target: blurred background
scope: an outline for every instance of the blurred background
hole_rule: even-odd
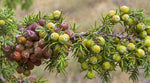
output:
[[[21,10],[19,4],[15,10],[16,16],[17,19],[22,20],[24,19],[22,18],[28,14],[35,13],[36,13],[40,10],[43,13],[50,13],[50,10],[62,10],[63,12],[63,16],[67,16],[66,17],[65,21],[68,23],[75,23],[80,26],[79,30],[81,31],[85,31],[90,28],[91,25],[94,24],[95,20],[99,20],[101,17],[101,13],[106,14],[109,10],[113,9],[118,8],[119,5],[126,5],[133,8],[133,9],[137,8],[141,8],[144,9],[144,13],[145,13],[147,18],[150,18],[150,10],[149,12],[150,4],[150,0],[34,0],[34,1],[33,5],[28,9],[30,10]],[[48,80],[47,83],[102,83],[100,78],[93,79],[91,80],[83,79],[85,73],[80,71],[80,64],[79,64],[69,57],[70,59],[69,64],[70,64],[68,68],[67,67],[67,72],[66,77],[62,75],[58,75],[58,77],[55,76],[56,72],[49,73],[48,71],[44,71],[43,67],[45,66],[43,64],[42,66],[35,68],[32,72],[32,77],[39,77],[43,76],[45,77],[43,78]],[[112,75],[111,82],[112,83],[132,83],[131,79],[130,81],[129,79],[129,75],[125,73],[122,73],[118,67],[116,72],[112,72],[111,77]],[[150,79],[145,79],[142,77],[143,73],[143,70],[140,70],[140,74],[139,79],[140,80],[135,83],[150,83]],[[1,8],[3,4],[1,1],[0,5]],[[117,29],[117,31],[120,31],[120,29]],[[99,23],[101,22],[99,21],[98,21]]]

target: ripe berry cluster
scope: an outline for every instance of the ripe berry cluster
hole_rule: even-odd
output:
[[[18,63],[17,72],[21,74],[22,73],[26,76],[28,76],[32,73],[30,72],[33,68],[34,70],[34,66],[39,66],[41,65],[43,61],[53,60],[56,60],[54,61],[53,62],[57,62],[56,58],[60,56],[65,56],[64,58],[68,55],[68,51],[71,43],[70,39],[74,34],[73,30],[69,29],[69,25],[66,23],[61,23],[57,25],[54,23],[49,21],[43,20],[45,19],[40,19],[37,24],[36,22],[35,22],[30,25],[22,25],[17,29],[21,32],[16,36],[16,42],[15,46],[11,48],[9,45],[4,46],[3,52],[7,55],[9,55],[8,57],[11,61],[15,61]],[[51,20],[52,19],[55,20],[59,20],[61,17],[61,12],[57,10],[50,15]],[[67,67],[68,63],[67,60],[64,60],[63,65],[65,67]],[[2,26],[2,23],[4,26],[4,22],[2,21],[0,21]],[[55,63],[51,65],[54,65],[55,67],[56,63]],[[47,59],[49,60],[46,60]],[[52,63],[51,61],[50,62]]]
[[[39,38],[39,31],[35,31],[40,28],[38,28],[38,24],[36,23],[34,23],[28,26],[24,26],[22,25],[18,27],[19,31],[23,30],[24,34],[19,34],[16,38],[16,43],[15,47],[12,48],[14,49],[9,49],[9,51],[5,49],[4,50],[4,51],[7,55],[9,52],[9,59],[16,61],[18,64],[19,65],[16,70],[17,70],[18,73],[22,73],[27,76],[31,75],[30,74],[30,69],[31,71],[34,67],[34,65],[39,66],[40,66],[42,62],[41,61],[44,57],[44,59],[48,59],[51,55],[52,53],[50,50],[48,53],[48,49],[46,49],[42,50],[45,45],[44,43],[43,45],[44,39]],[[40,26],[41,24],[42,26],[41,21],[41,19],[39,22]],[[42,24],[44,22],[43,20]]]

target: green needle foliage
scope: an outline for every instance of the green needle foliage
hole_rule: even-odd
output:
[[[11,82],[17,82],[17,77],[16,79],[14,75],[13,77],[14,71],[15,73],[16,64],[9,61],[9,63],[6,58],[2,58],[2,57],[1,55],[0,63],[1,67],[0,65],[1,70],[0,71],[0,75],[4,77],[6,80],[6,81]],[[0,81],[1,81],[1,80],[0,79]]]
[[[0,24],[1,24],[0,28],[3,30],[7,28],[7,30],[3,32],[0,36],[5,39],[1,39],[2,46],[6,44],[11,46],[11,51],[8,53],[14,53],[19,56],[20,50],[16,49],[13,49],[15,45],[21,45],[23,50],[26,50],[30,48],[34,49],[34,53],[31,49],[31,52],[27,58],[28,61],[19,62],[25,56],[17,57],[13,58],[13,61],[17,63],[20,67],[28,71],[22,74],[29,76],[30,74],[29,66],[32,67],[30,61],[35,65],[38,66],[43,62],[46,64],[45,70],[52,72],[56,70],[57,74],[60,73],[65,75],[68,72],[64,69],[68,66],[68,53],[73,52],[72,57],[80,63],[82,71],[85,71],[84,79],[93,79],[99,76],[102,80],[103,83],[111,82],[111,72],[116,71],[116,67],[121,67],[121,71],[129,74],[129,79],[133,80],[135,83],[138,79],[140,69],[144,69],[144,76],[145,78],[150,76],[150,61],[149,57],[150,51],[150,20],[146,18],[144,14],[142,9],[132,9],[126,6],[122,6],[117,9],[109,11],[108,14],[104,15],[102,13],[101,25],[98,25],[96,20],[95,24],[90,27],[93,29],[86,31],[88,32],[75,33],[78,27],[74,24],[70,26],[64,22],[64,17],[62,16],[62,12],[57,10],[53,12],[53,10],[50,15],[47,14],[41,15],[41,13],[28,15],[24,19],[21,23],[22,27],[23,26],[21,30],[14,32],[12,32],[16,30],[16,21],[8,22],[7,23],[6,19],[11,18],[9,14],[4,11],[10,12],[12,10],[4,10],[6,11],[1,10],[2,12]],[[119,25],[124,29],[119,33],[114,33],[113,29],[115,25]],[[14,33],[15,37],[17,33],[18,34],[17,38],[6,38],[5,37],[13,33]],[[26,40],[31,41],[31,47],[27,47]],[[8,58],[5,52],[3,55],[4,48],[2,49],[2,57]],[[35,59],[40,62],[33,63],[31,59]],[[7,42],[7,41],[11,42],[3,44],[3,42]],[[42,53],[40,57],[36,55],[39,54]],[[40,44],[45,45],[40,47]],[[5,63],[1,61],[1,64]],[[35,54],[35,56],[30,56]],[[42,83],[46,81],[42,81]]]
[[[144,73],[144,77],[149,77],[149,71],[150,73],[149,66],[149,54],[148,49],[144,42],[149,39],[148,28],[145,27],[149,26],[149,23],[150,22],[147,18],[145,21],[145,16],[142,9],[138,9],[134,10],[124,6],[120,7],[115,11],[116,10],[112,10],[106,15],[102,15],[102,20],[101,18],[102,25],[97,25],[95,21],[95,25],[92,26],[92,30],[91,30],[87,33],[76,35],[76,41],[73,45],[73,46],[72,50],[76,50],[73,56],[78,59],[78,61],[81,65],[82,70],[86,71],[85,73],[87,74],[84,78],[94,78],[94,76],[88,74],[87,72],[87,71],[91,71],[95,73],[96,75],[96,73],[102,78],[103,82],[109,82],[110,80],[110,75],[112,71],[115,71],[115,69],[118,65],[121,68],[122,72],[126,72],[130,75],[129,78],[135,82],[138,80],[139,72],[140,68],[145,69]],[[120,33],[114,33],[112,29],[113,29],[115,24],[121,24],[124,29],[125,30]],[[93,52],[93,50],[94,45],[96,45],[100,46],[101,50],[100,52],[94,52],[95,51],[99,48],[95,48]],[[123,12],[122,8],[123,7],[125,7],[124,11],[125,10],[128,11],[127,13]],[[94,61],[98,61],[94,64],[91,64],[91,60]],[[119,55],[117,56],[121,58],[114,57],[114,55]],[[97,59],[91,59],[93,57],[97,57]],[[88,63],[87,66],[82,64]],[[141,27],[139,23],[143,23]],[[132,45],[128,43],[133,43],[133,45]],[[128,50],[132,48],[134,50]],[[88,67],[88,68],[85,67],[89,66]],[[145,33],[142,32],[144,31]],[[149,43],[150,43],[150,42],[146,42]],[[141,49],[140,51],[138,50]]]
[[[6,35],[4,36],[9,35],[13,32],[14,32],[15,28],[16,30],[16,25],[14,21],[14,17],[15,15],[13,10],[9,9],[3,9],[5,10],[1,9],[0,10],[0,20],[3,20],[4,21],[4,25],[1,25],[0,28],[1,29],[0,32],[0,36],[4,35]]]
[[[13,40],[15,36],[18,31],[17,30],[17,25],[14,19],[14,17],[15,15],[13,10],[9,9],[3,9],[5,10],[1,9],[0,10],[0,24],[1,22],[0,27],[0,40],[1,38],[0,42],[1,40],[1,45],[7,45],[5,44],[13,45],[12,39]]]

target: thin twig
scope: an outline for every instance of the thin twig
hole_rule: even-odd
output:
[[[100,32],[102,33],[99,33],[99,35],[105,35],[115,37],[117,37],[121,39],[128,39],[132,40],[133,38],[133,36],[131,35],[127,36],[127,35],[116,34],[104,33]],[[95,34],[96,34],[96,33],[95,32]]]
[[[102,32],[101,31],[106,27],[104,26],[103,26],[96,32],[94,32],[94,34],[98,34]]]
[[[104,33],[100,32],[102,33],[99,33],[99,35],[105,35],[115,37],[117,37],[121,39],[125,39],[132,40],[136,39],[137,42],[142,41],[138,38],[133,37],[133,35],[128,35],[116,34]]]
[[[79,33],[75,33],[73,37],[74,38],[78,37],[79,36],[87,36],[88,34],[88,32],[81,32]]]
[[[105,27],[106,26],[102,26],[98,31],[94,32],[94,34],[105,35],[115,37],[117,37],[121,39],[125,39],[132,40],[136,39],[137,43],[138,41],[139,43],[140,39],[136,38],[132,35],[128,35],[118,34],[113,33],[115,34],[105,33],[101,32]],[[75,39],[79,37],[80,36],[85,36],[89,35],[89,32],[81,32],[79,33],[75,33],[73,37],[71,38],[74,39]]]
[[[76,38],[80,36],[86,36],[90,33],[86,32],[81,32],[79,33],[75,33],[73,37],[71,38]],[[102,31],[103,28],[104,30],[105,26],[103,26],[96,32],[93,33],[98,34]]]

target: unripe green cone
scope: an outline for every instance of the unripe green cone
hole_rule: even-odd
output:
[[[93,65],[94,69],[97,69],[99,67],[97,66],[99,65],[95,64]]]
[[[129,13],[129,9],[130,11],[129,7],[125,6],[121,6],[120,9],[121,12],[125,13]]]
[[[5,21],[4,20],[0,20],[0,26],[1,26],[5,25]]]
[[[104,45],[105,43],[105,39],[103,37],[98,37],[97,40],[98,38],[97,42],[101,45]]]
[[[115,22],[119,22],[120,20],[120,16],[119,15],[115,15],[112,17],[112,21]]]
[[[110,10],[108,14],[108,16],[114,16],[116,13],[116,11],[112,10]]]
[[[85,38],[82,42],[83,45],[86,46],[87,46],[87,44],[88,40],[86,39]]]
[[[148,53],[150,53],[150,47],[148,47]]]
[[[128,51],[132,51],[135,50],[135,45],[133,43],[129,43],[127,46]]]
[[[107,71],[102,68],[101,69],[100,67],[99,72],[104,73]]]
[[[137,26],[137,30],[140,31],[140,32],[145,30],[146,28],[145,24],[143,23],[139,23]]]
[[[77,56],[81,58],[82,57],[86,54],[85,53],[84,51],[80,52],[82,51],[78,51]]]
[[[147,26],[146,31],[149,36],[150,34],[150,26]]]
[[[138,49],[136,55],[136,56],[141,58],[145,57],[145,53],[143,49]]]
[[[51,37],[52,41],[57,41],[59,37],[59,34],[54,32],[54,33],[51,34]]]
[[[122,59],[121,58],[119,54],[114,54],[113,56],[113,60],[117,62],[118,62]]]
[[[94,41],[92,40],[88,40],[86,46],[90,48],[94,45]]]
[[[46,35],[47,34],[43,31],[40,31],[39,34],[40,37],[44,38]]]
[[[126,22],[127,21],[129,20],[129,15],[127,14],[125,14],[122,16],[122,20]]]
[[[116,44],[119,43],[119,38],[116,37],[113,39]]]
[[[67,38],[63,40],[68,41],[70,38],[68,34],[64,34],[64,38],[65,37]]]
[[[70,36],[69,38],[69,35],[65,34],[64,35],[60,35],[59,38],[59,42],[62,44],[66,44],[69,40]]]
[[[91,79],[94,78],[95,78],[95,73],[93,71],[89,71],[87,74],[87,78]]]
[[[7,20],[11,22],[13,22],[13,19],[8,18]]]
[[[150,47],[150,39],[146,39],[145,41],[145,45],[146,47]]]
[[[89,61],[91,64],[96,64],[97,62],[97,58],[94,56],[90,58]]]
[[[87,62],[83,62],[81,65],[81,67],[83,70],[87,70],[88,68],[88,63]]]
[[[102,56],[100,55],[95,56],[97,57],[98,62],[101,62],[102,60]]]
[[[52,12],[49,17],[51,18],[49,19],[54,19],[54,14]]]
[[[108,70],[110,69],[110,63],[108,62],[104,62],[102,66],[103,66],[103,69]]]
[[[140,34],[141,39],[142,38],[145,38],[147,36],[147,32],[146,31],[142,31]]]
[[[110,65],[110,67],[109,71],[113,71],[114,69],[114,65]]]
[[[125,46],[121,45],[122,46],[118,46],[117,49],[120,54],[122,54],[126,53],[127,50]]]
[[[130,18],[125,22],[126,24],[127,25],[132,26],[133,24],[133,20],[134,19]]]
[[[55,11],[54,12],[54,17],[55,19],[59,19],[61,15],[61,11],[57,10]]]
[[[101,49],[100,50],[100,46],[96,45],[95,44],[92,48],[92,51],[96,53],[99,53]]]
[[[145,39],[146,41],[146,39],[150,39],[150,36],[146,36]]]
[[[54,31],[55,27],[55,24],[51,22],[46,25],[46,26],[48,30],[49,30],[53,29]]]

